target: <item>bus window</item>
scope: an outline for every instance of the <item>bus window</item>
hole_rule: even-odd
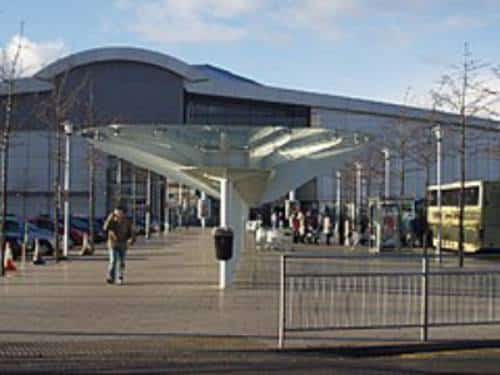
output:
[[[477,187],[473,187],[465,189],[465,205],[477,206],[479,203],[479,188]]]
[[[459,206],[460,202],[460,189],[456,189],[444,190],[442,192],[442,204],[445,206]],[[477,206],[479,203],[479,187],[471,187],[465,189],[465,205],[473,206]]]
[[[459,189],[452,189],[448,190],[443,190],[442,193],[442,202],[443,206],[458,206],[459,202],[459,196],[460,192]]]

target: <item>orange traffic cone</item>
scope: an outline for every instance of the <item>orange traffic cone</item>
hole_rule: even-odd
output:
[[[12,250],[9,242],[6,242],[5,256],[4,263],[4,269],[7,271],[16,271],[17,269],[14,262]]]
[[[40,251],[40,244],[38,239],[36,239],[35,242],[35,248],[33,256],[33,264],[36,265],[41,265],[45,264],[45,262]]]

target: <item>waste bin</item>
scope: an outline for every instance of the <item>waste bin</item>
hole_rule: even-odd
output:
[[[216,256],[217,260],[221,260],[226,261],[232,258],[233,250],[233,231],[229,228],[217,228],[214,232],[214,239]]]

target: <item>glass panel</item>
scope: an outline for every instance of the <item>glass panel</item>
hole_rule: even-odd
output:
[[[475,206],[479,204],[479,187],[473,187],[465,189],[465,204],[468,205],[473,205]]]
[[[20,227],[18,223],[14,221],[7,220],[5,223],[5,231],[8,232],[18,232],[20,231]]]
[[[460,191],[459,187],[454,189],[444,190],[442,192],[442,204],[445,206],[459,206],[460,202]],[[465,205],[474,206],[479,205],[479,187],[471,187],[465,189]],[[437,205],[436,199],[437,193],[436,191],[432,191],[432,196],[429,197],[430,201],[430,205]]]
[[[310,111],[308,107],[253,101],[210,97],[194,95],[189,95],[187,99],[188,103],[187,122],[195,124],[242,125],[271,126],[303,127],[309,126],[310,118]]]

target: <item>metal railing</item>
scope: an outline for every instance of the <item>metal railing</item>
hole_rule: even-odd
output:
[[[427,341],[429,327],[500,324],[500,271],[490,270],[473,270],[442,269],[430,272],[428,257],[421,257],[421,268],[406,272],[394,267],[390,270],[374,271],[334,272],[328,272],[328,267],[321,263],[317,271],[311,265],[295,271],[288,262],[292,259],[305,259],[312,262],[322,259],[334,260],[340,257],[330,256],[310,256],[290,254],[281,254],[278,346],[283,349],[287,332],[419,328],[421,341]]]

